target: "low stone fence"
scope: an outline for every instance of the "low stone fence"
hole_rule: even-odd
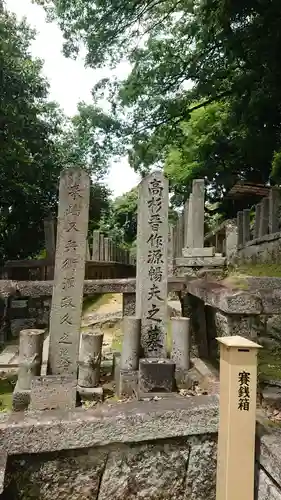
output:
[[[47,411],[39,416],[34,412],[0,415],[0,472],[1,500],[28,500],[73,499],[120,500],[126,498],[130,500],[144,498],[148,500],[164,499],[171,500],[176,498],[188,500],[216,500],[216,462],[218,419],[218,396],[199,396],[187,399],[174,396],[160,401],[120,403],[87,410],[78,409],[70,412]],[[281,500],[280,434],[268,434],[259,426],[257,437],[256,464],[256,500]]]
[[[54,264],[53,260],[45,259],[39,260],[31,260],[7,261],[2,269],[2,278],[6,280],[7,279],[25,281],[33,281],[53,279],[54,271]],[[136,270],[135,263],[125,262],[125,260],[122,262],[111,261],[107,259],[106,261],[87,261],[85,264],[85,279],[114,279],[132,277],[136,276]]]
[[[204,358],[217,358],[217,346],[216,337],[235,335],[240,335],[265,345],[269,344],[273,348],[281,350],[281,278],[268,278],[248,277],[244,279],[240,278],[238,283],[229,279],[224,280],[219,283],[209,281],[205,279],[188,282],[187,287],[188,293],[184,299],[184,315],[191,317],[191,325],[195,344],[198,350],[198,354]]]
[[[18,337],[20,330],[31,328],[37,328],[41,329],[48,328],[53,286],[53,281],[20,281],[0,280],[0,342],[4,342],[9,339]],[[85,280],[84,285],[84,297],[93,297],[97,295],[109,293],[121,293],[123,296],[123,315],[135,315],[135,294],[136,278],[123,279]],[[182,278],[171,277],[168,284],[170,292],[178,292],[185,289],[185,280]]]

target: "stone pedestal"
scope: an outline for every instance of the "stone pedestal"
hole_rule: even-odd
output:
[[[130,316],[124,316],[123,321],[123,340],[121,358],[120,366],[121,370],[137,370],[138,366],[140,350],[141,319]]]
[[[18,389],[23,390],[29,390],[31,387],[31,383],[32,377],[40,375],[41,366],[42,362],[42,356],[44,336],[45,330],[29,329],[20,331],[19,354],[18,385]]]
[[[103,338],[103,333],[99,331],[95,332],[83,332],[81,336],[81,342],[79,358],[78,385],[82,387],[95,387],[99,384],[100,376],[100,368],[102,348]]]
[[[162,358],[147,358],[145,359],[141,359],[139,365],[139,386],[138,388],[140,393],[163,392],[171,392],[174,390],[175,380],[175,363],[173,360]]]

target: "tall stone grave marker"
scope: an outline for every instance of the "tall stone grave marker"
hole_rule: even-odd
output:
[[[165,357],[166,353],[165,344],[165,338],[167,322],[167,287],[168,265],[168,182],[161,171],[156,171],[143,179],[139,186],[138,217],[137,250],[136,308],[136,316],[141,319],[141,346],[145,357]]]
[[[61,173],[60,180],[57,238],[54,282],[50,323],[49,373],[55,375],[77,375],[77,369],[80,335],[80,326],[82,309],[86,248],[87,241],[90,179],[87,173],[79,169],[67,169]]]

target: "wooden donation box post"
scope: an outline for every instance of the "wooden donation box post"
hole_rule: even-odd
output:
[[[218,443],[217,478],[216,489],[216,500],[254,500],[255,441],[256,417],[257,369],[257,354],[259,345],[240,336],[216,338],[220,344],[220,409]]]

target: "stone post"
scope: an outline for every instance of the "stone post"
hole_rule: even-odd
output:
[[[188,198],[185,202],[184,207],[184,247],[187,248],[188,246],[188,229],[189,205],[189,200]]]
[[[112,262],[113,262],[114,258],[113,260],[113,243],[111,239],[109,237],[109,261]]]
[[[123,335],[124,333],[122,348],[120,366],[120,370],[137,370],[139,361],[140,349],[140,342],[141,320],[133,316],[124,316],[123,321]]]
[[[255,208],[255,220],[254,233],[254,237],[255,239],[259,238],[260,223],[261,213],[261,203],[258,203]]]
[[[259,236],[260,238],[265,235],[268,234],[269,220],[269,198],[266,197],[262,199],[261,206],[261,214],[260,221]]]
[[[243,247],[250,239],[250,209],[244,209],[243,212]]]
[[[171,359],[176,363],[176,368],[183,371],[187,371],[190,367],[190,330],[189,328],[190,322],[189,318],[181,317],[175,317],[171,319],[172,344]]]
[[[193,181],[192,194],[192,227],[193,231],[192,236],[192,248],[204,248],[204,201],[205,197],[204,184],[204,179],[197,179]]]
[[[257,352],[259,345],[242,337],[236,336],[222,337],[217,339],[220,343],[220,412],[218,442],[216,500],[254,500],[255,441],[256,423],[257,362]]]
[[[137,242],[137,266],[136,289],[136,316],[141,319],[141,346],[146,357],[165,357],[166,353],[165,343],[167,320],[167,299],[168,289],[167,285],[168,271],[168,257],[167,253],[168,247],[168,182],[162,172],[156,171],[143,179],[139,186],[138,219]]]
[[[243,211],[238,211],[237,216],[237,222],[238,240],[238,248],[243,246],[244,237],[243,236]]]
[[[104,238],[104,260],[107,262],[109,262],[109,238]]]
[[[187,237],[187,248],[193,248],[193,222],[192,218],[193,212],[193,208],[192,200],[193,194],[191,194],[188,201],[188,218]]]
[[[104,234],[100,233],[99,249],[100,261],[104,261]]]
[[[94,230],[96,231],[93,231],[92,250],[92,260],[95,261],[99,261],[100,259],[100,233],[98,230]]]
[[[69,168],[62,172],[60,178],[58,220],[57,239],[54,284],[50,320],[50,337],[48,371],[51,375],[71,375],[76,379],[80,336],[80,328],[82,308],[85,267],[86,243],[88,223],[90,180],[88,174],[80,169]]]
[[[281,204],[280,189],[275,186],[270,189],[269,200],[269,233],[274,233],[279,231],[280,229],[280,212]]]
[[[81,337],[81,342],[79,356],[78,386],[83,387],[92,388],[98,386],[100,381],[100,368],[102,351],[103,337],[103,333],[100,331],[94,332],[82,332]]]
[[[237,250],[238,237],[237,230],[237,225],[235,220],[231,221],[228,221],[225,227],[225,233],[226,237],[225,244],[225,251],[227,259],[229,259]]]
[[[19,349],[19,357],[18,380],[17,388],[21,390],[30,390],[31,386],[31,381],[34,376],[39,376],[41,368],[44,337],[45,330],[31,329],[27,329],[25,330],[21,330],[20,334]]]

